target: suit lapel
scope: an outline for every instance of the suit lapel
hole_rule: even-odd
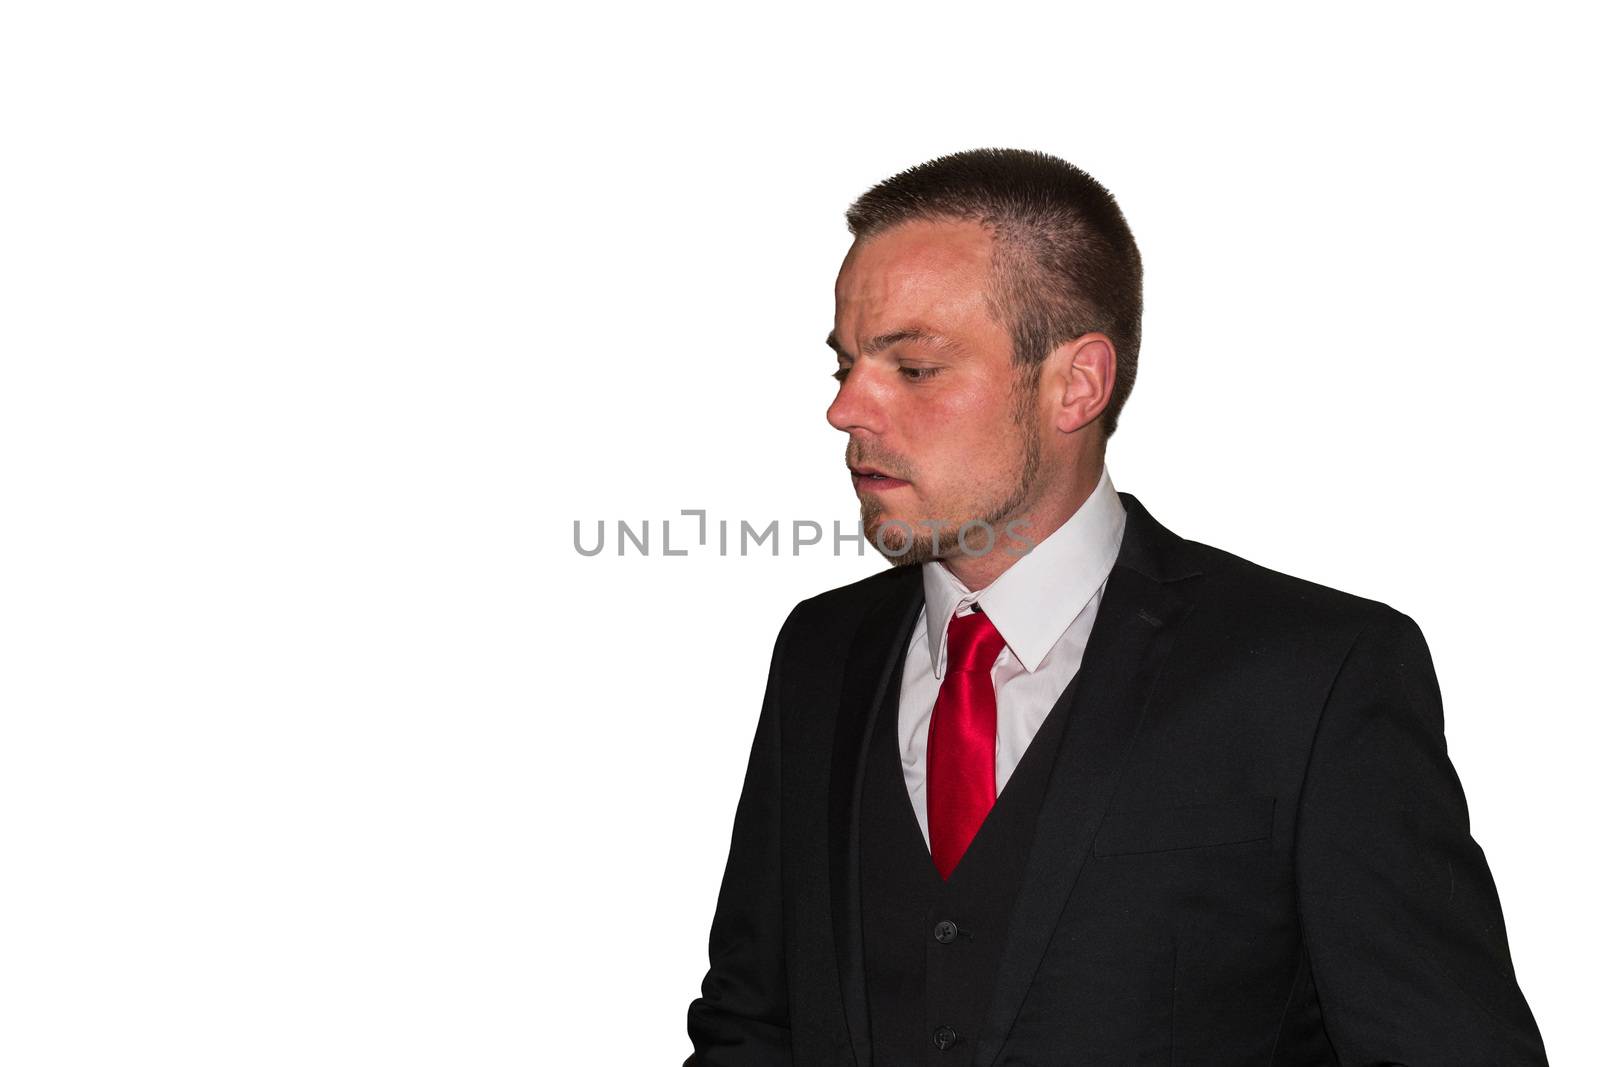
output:
[[[1147,701],[1173,641],[1177,623],[1191,610],[1191,600],[1170,583],[1199,572],[1187,563],[1182,541],[1159,525],[1130,494],[1119,494],[1129,515],[1117,561],[1111,572],[1085,652],[1061,748],[1038,818],[1023,880],[1016,897],[987,1018],[974,1050],[974,1067],[989,1067],[998,1056],[1072,892],[1094,834],[1109,803],[1145,712]]]
[[[919,567],[907,567],[893,573],[888,593],[866,616],[853,641],[844,667],[830,773],[829,834],[830,877],[835,944],[846,1020],[856,1063],[861,1067],[871,1064],[871,1050],[860,915],[859,856],[859,809],[867,745],[879,715],[898,713],[898,681],[913,627],[924,605]]]

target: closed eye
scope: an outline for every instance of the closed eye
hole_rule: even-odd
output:
[[[903,378],[910,383],[920,383],[928,381],[941,372],[943,368],[902,366],[897,369]],[[830,375],[836,381],[843,382],[847,377],[850,371],[850,366],[841,366]]]

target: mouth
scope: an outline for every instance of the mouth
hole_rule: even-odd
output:
[[[865,466],[857,467],[850,467],[853,484],[858,491],[878,492],[910,485],[907,481],[893,477],[872,467]]]

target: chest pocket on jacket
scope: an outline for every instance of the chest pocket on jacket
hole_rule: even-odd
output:
[[[1251,842],[1267,839],[1271,836],[1275,797],[1244,797],[1220,802],[1137,811],[1110,812],[1105,817],[1094,839],[1093,853],[1096,857],[1161,852]]]

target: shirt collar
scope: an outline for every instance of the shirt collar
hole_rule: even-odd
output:
[[[1103,464],[1098,485],[1072,516],[1004,571],[992,584],[977,593],[970,590],[940,561],[922,565],[922,575],[925,601],[927,642],[935,677],[943,677],[945,661],[945,637],[950,619],[975,602],[981,604],[1017,660],[1032,673],[1102,585],[1116,562],[1127,515]]]

